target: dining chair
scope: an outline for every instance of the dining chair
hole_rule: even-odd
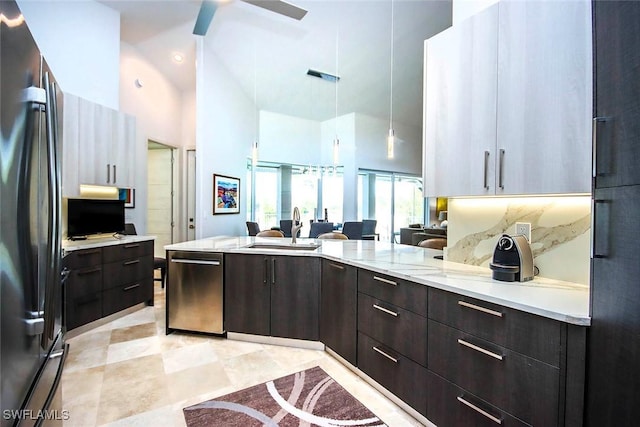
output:
[[[329,222],[313,222],[310,227],[309,236],[311,238],[316,238],[320,235],[326,233],[332,232],[333,228],[333,223]]]
[[[363,221],[345,221],[342,228],[342,233],[346,235],[350,240],[362,240],[363,232]]]
[[[443,238],[429,238],[431,239],[426,239],[419,242],[418,245],[419,246],[423,248],[439,249],[440,250],[447,246],[447,239]]]
[[[285,237],[283,232],[279,230],[265,230],[258,232],[255,237]]]
[[[376,236],[376,232],[375,231],[377,223],[377,220],[373,219],[363,219],[362,224],[363,222],[362,233],[362,240],[375,240]],[[379,235],[378,238],[379,241]]]
[[[256,222],[247,221],[246,224],[249,236],[255,236],[260,232],[260,228],[258,223]]]
[[[317,239],[328,239],[345,240],[349,240],[349,238],[344,234],[339,232],[335,232],[331,231],[333,232],[324,233],[317,236]]]

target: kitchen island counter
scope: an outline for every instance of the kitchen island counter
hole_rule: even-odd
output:
[[[185,251],[256,254],[318,257],[335,261],[420,284],[470,297],[548,318],[580,326],[590,326],[589,307],[589,287],[584,285],[540,277],[528,282],[503,282],[492,279],[491,270],[487,268],[456,263],[435,259],[442,251],[398,244],[375,241],[353,240],[346,241],[334,240],[298,239],[299,244],[318,243],[320,247],[314,250],[296,250],[277,248],[251,248],[254,243],[279,245],[288,244],[290,239],[247,237],[226,237],[220,236],[164,246],[167,251],[179,250]]]

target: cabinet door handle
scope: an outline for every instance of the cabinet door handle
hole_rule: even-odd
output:
[[[490,351],[478,346],[468,342],[462,339],[457,339],[458,343],[469,348],[489,356],[501,361],[504,359],[504,356]]]
[[[504,190],[504,164],[505,150],[500,148],[499,153],[499,188],[503,190]]]
[[[92,274],[95,273],[103,271],[101,267],[97,267],[95,268],[86,270],[78,271],[78,273],[77,273],[79,276]]]
[[[373,279],[381,282],[387,284],[394,286],[397,286],[397,282],[383,278],[374,275],[373,278]]]
[[[346,269],[344,268],[346,267],[337,264],[329,263],[329,267],[330,266],[337,269],[342,270]]]
[[[484,151],[484,161],[483,182],[483,186],[485,190],[489,190],[488,176],[489,162],[490,153],[487,149],[487,151]]]
[[[141,284],[137,283],[136,284],[128,286],[124,288],[123,287],[123,291],[127,291],[140,287],[140,285]]]
[[[264,258],[263,283],[264,284],[268,284],[269,270],[268,258]]]
[[[274,284],[276,283],[276,270],[275,272],[276,266],[276,259],[274,258],[272,258],[272,262],[271,277],[271,283]]]
[[[383,356],[397,364],[398,363],[398,359],[394,357],[393,357],[384,351],[374,346],[372,349]]]
[[[591,234],[592,234],[590,251],[592,259],[599,258],[606,258],[609,251],[609,242],[608,235],[604,235],[602,239],[597,237],[597,231],[602,229],[605,234],[609,230],[611,206],[610,208],[610,200],[603,200],[593,199],[592,204],[591,227]],[[596,216],[600,216],[603,217],[601,224],[606,225],[603,227],[596,227]]]
[[[502,420],[500,418],[496,417],[493,415],[473,404],[462,397],[458,395],[457,400],[475,411],[486,417],[496,423],[500,425],[502,424]]]
[[[140,261],[138,258],[137,260],[133,260],[124,262],[123,265],[126,266],[132,265],[140,263]]]
[[[97,254],[100,252],[100,249],[95,249],[97,250],[93,250],[78,252],[78,256],[87,256]]]
[[[124,245],[124,248],[127,249],[136,248],[140,246],[140,244],[136,243],[134,244],[128,244]]]
[[[465,301],[459,300],[458,305],[479,311],[485,313],[498,317],[502,318],[503,317],[503,313],[473,304],[469,303]]]
[[[604,175],[608,172],[604,171],[599,171],[598,164],[598,146],[597,142],[598,128],[598,124],[607,122],[611,120],[609,117],[594,117],[592,120],[592,177],[593,178]]]
[[[116,183],[117,182],[116,173],[116,166],[114,163],[113,168],[113,183]]]
[[[398,313],[380,306],[376,304],[373,304],[373,307],[378,310],[390,315],[395,316],[393,317],[398,317]]]
[[[107,181],[105,182],[110,183],[110,164],[108,164],[106,165],[107,169]]]

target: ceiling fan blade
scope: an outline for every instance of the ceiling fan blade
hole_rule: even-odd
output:
[[[301,20],[306,14],[307,10],[301,8],[285,1],[281,0],[241,0],[245,2],[271,11],[297,20]]]
[[[192,34],[204,36],[207,31],[215,13],[217,6],[215,2],[211,0],[203,0],[196,21]]]

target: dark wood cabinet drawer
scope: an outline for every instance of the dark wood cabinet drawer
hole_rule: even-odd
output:
[[[66,283],[66,291],[69,295],[78,296],[91,294],[102,291],[103,277],[103,269],[101,265],[75,270],[71,270],[69,277]]]
[[[64,322],[68,331],[86,324],[102,317],[102,291],[87,293],[81,295],[73,294],[67,287],[65,299],[65,317]]]
[[[499,425],[507,427],[524,427],[529,425],[505,412],[500,410],[429,371],[427,376],[428,392],[427,396],[428,402],[427,418],[436,425],[450,427],[495,427]]]
[[[358,329],[373,338],[383,343],[387,346],[426,367],[427,363],[427,318],[364,294],[358,293]]]
[[[103,252],[102,248],[93,248],[91,249],[86,249],[69,252],[64,259],[65,264],[70,270],[85,268],[102,264],[103,256]]]
[[[389,302],[399,307],[406,309],[423,316],[427,316],[427,309],[428,287],[400,279],[366,270],[360,269],[358,276],[358,291],[379,299]]]
[[[141,257],[147,255],[153,256],[154,250],[154,241],[142,241],[140,242],[128,243],[117,245],[103,247],[103,263],[110,263],[122,260]]]
[[[427,400],[426,392],[427,370],[423,367],[364,334],[358,332],[358,367],[377,382],[422,414],[426,416]]]
[[[557,321],[452,293],[430,288],[429,293],[429,318],[502,346],[558,367],[560,366],[560,350],[562,346],[562,324]]]
[[[493,344],[434,321],[430,319],[429,326],[428,357],[429,369],[493,405],[533,425],[546,426],[558,426],[559,385],[560,381],[559,369],[547,364],[505,348]]]
[[[107,316],[132,306],[152,299],[153,297],[153,281],[151,277],[146,279],[120,286],[104,291],[103,296],[103,316]]]
[[[116,262],[105,264],[104,281],[103,289],[109,289],[124,284],[144,279],[148,277],[153,277],[153,256],[151,255],[138,258],[127,259]]]

